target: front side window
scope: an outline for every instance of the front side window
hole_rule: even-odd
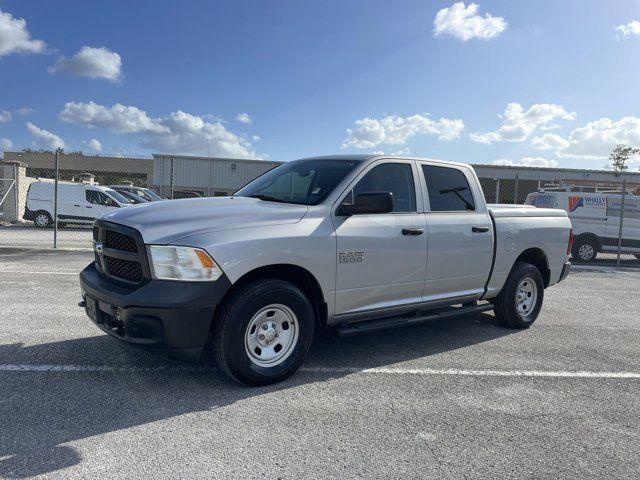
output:
[[[416,201],[414,180],[411,165],[406,163],[384,163],[373,168],[357,183],[352,192],[352,202],[358,194],[369,192],[390,192],[393,197],[393,213],[416,212]]]
[[[434,212],[443,211],[451,212],[460,211],[475,211],[475,205],[469,184],[463,172],[454,168],[426,165],[422,165],[422,169],[425,177],[429,196],[430,210]]]
[[[347,174],[351,172],[359,162],[350,160],[320,159],[322,160],[303,160],[286,163],[268,172],[251,182],[234,194],[234,196],[252,197],[267,201],[308,205],[315,205],[321,202]]]
[[[107,189],[108,195],[106,195],[109,200],[113,201],[114,198],[117,202],[124,203],[128,203],[128,202],[127,198],[126,198],[117,191],[113,189]],[[118,205],[114,205],[112,206],[116,206]]]
[[[108,206],[118,206],[118,204],[111,198],[105,194],[101,192],[92,190],[86,190],[86,199],[89,203],[97,205]]]

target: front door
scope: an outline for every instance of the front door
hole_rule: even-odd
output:
[[[395,160],[391,161],[380,160],[375,162],[363,171],[354,182],[352,187],[339,203],[349,203],[355,195],[366,192],[391,192],[394,200],[393,212],[382,214],[364,214],[334,217],[337,241],[336,317],[362,314],[366,312],[388,310],[420,302],[425,278],[427,242],[425,228],[425,214],[419,211],[422,204],[421,192],[417,178],[417,167],[414,161]]]
[[[94,219],[105,213],[112,211],[119,206],[114,200],[103,192],[96,190],[86,190],[85,216],[90,217]]]

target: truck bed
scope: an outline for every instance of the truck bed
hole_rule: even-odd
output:
[[[568,217],[565,211],[560,209],[540,208],[528,205],[508,204],[488,204],[487,206],[490,214],[493,218],[516,217]]]
[[[548,261],[549,277],[548,286],[556,283],[559,279],[563,265],[566,260],[566,250],[569,239],[569,232],[567,228],[567,214],[564,210],[558,209],[540,208],[524,205],[488,204],[488,209],[494,228],[494,265],[487,286],[484,298],[488,299],[493,297],[499,293],[518,255],[529,249],[536,249],[542,251]]]

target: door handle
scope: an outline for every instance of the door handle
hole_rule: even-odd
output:
[[[75,204],[72,206],[76,207],[80,207],[80,205],[79,204]]]
[[[87,208],[94,208],[91,206],[84,206]]]
[[[489,231],[489,227],[487,226],[473,226],[472,228],[472,232],[475,233],[485,233]]]
[[[402,230],[402,234],[408,236],[413,236],[422,235],[424,231],[423,229],[419,228],[403,228]]]

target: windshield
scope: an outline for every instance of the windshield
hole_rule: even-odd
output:
[[[141,191],[145,193],[146,195],[152,199],[159,200],[164,199],[154,191],[150,189],[146,188],[141,188]]]
[[[133,201],[128,199],[118,192],[112,189],[105,189],[106,194],[107,193],[112,197],[118,202],[122,204],[128,204],[133,203],[131,202]]]
[[[323,159],[316,160],[305,160],[289,162],[273,169],[248,184],[237,192],[235,196],[253,197],[268,201],[309,205],[315,205],[321,202],[349,172],[353,170],[360,161]]]

